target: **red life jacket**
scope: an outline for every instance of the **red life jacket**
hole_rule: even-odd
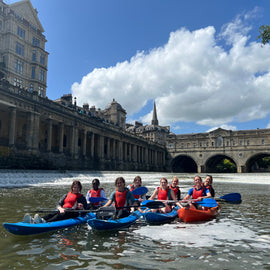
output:
[[[101,197],[101,191],[104,189],[100,188],[97,190],[91,189],[90,192],[90,196],[93,197]],[[97,203],[93,203],[93,205],[100,205],[100,202],[95,202]]]
[[[158,190],[158,197],[157,195],[158,200],[169,200],[171,199],[170,192],[171,194],[171,189],[169,187],[165,190],[164,190],[159,187],[157,188]]]
[[[78,198],[82,197],[84,195],[80,194],[75,194],[71,192],[69,192],[64,200],[64,203],[63,208],[73,208],[73,207],[76,203]]]
[[[116,189],[115,194],[115,206],[116,208],[121,207],[122,207],[126,206],[127,202],[126,201],[126,195],[128,191],[126,188],[123,192],[118,191],[118,189]]]
[[[131,192],[136,188],[134,186],[130,184],[130,190]],[[140,195],[133,195],[135,199],[139,199],[140,197]]]
[[[200,198],[198,197],[203,197],[203,195],[205,187],[203,186],[198,190],[197,191],[194,184],[193,189],[192,198],[195,199]]]
[[[177,198],[178,193],[180,189],[179,190],[179,186],[172,187],[170,183],[169,188],[174,191],[176,198]]]

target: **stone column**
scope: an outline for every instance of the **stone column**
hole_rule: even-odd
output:
[[[91,135],[91,158],[94,158],[94,153],[95,145],[94,147],[95,139],[95,135],[93,132]]]
[[[40,115],[36,113],[34,114],[33,115],[34,120],[33,129],[33,137],[32,144],[33,150],[38,151],[39,151],[39,132],[40,116]]]
[[[64,131],[64,123],[60,123],[59,126],[59,153],[63,153],[63,147]]]
[[[111,141],[110,138],[107,138],[107,159],[111,160],[109,159],[111,159],[111,155],[110,142]]]
[[[73,143],[74,147],[74,153],[77,157],[78,153],[78,132],[79,132],[77,127],[73,127],[74,138],[73,142],[75,143]]]
[[[83,146],[82,150],[82,154],[85,158],[86,154],[86,150],[87,136],[87,132],[85,129],[83,132],[83,144],[82,148]]]
[[[52,136],[52,119],[48,119],[48,123],[47,134],[47,152],[51,152]]]
[[[27,131],[26,146],[28,150],[31,150],[32,149],[33,141],[33,133],[34,117],[33,113],[29,112],[27,116]]]
[[[99,157],[100,159],[104,159],[104,136],[100,135],[99,136]]]
[[[118,154],[119,152],[119,160],[122,161],[123,159],[123,142],[121,141],[119,141]]]
[[[116,148],[115,150],[116,147],[115,146],[116,142],[114,138],[113,140],[112,149],[112,156],[115,161],[116,157]]]
[[[16,120],[16,108],[10,108],[10,117],[9,134],[9,144],[10,146],[14,146],[15,142],[15,136]]]

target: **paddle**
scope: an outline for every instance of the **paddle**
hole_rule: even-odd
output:
[[[217,201],[211,198],[205,198],[200,201],[196,200],[191,200],[189,201],[200,205],[206,207],[216,207],[217,205]],[[158,207],[154,209],[165,207],[165,204],[161,201],[146,200],[142,202],[141,205],[142,206],[148,207],[149,204],[151,206],[150,202],[151,204],[152,202],[152,208],[153,206]],[[181,202],[190,202],[187,200],[181,200],[183,201],[178,201]],[[166,202],[178,202],[176,201],[163,201]]]
[[[241,203],[242,199],[241,201],[241,194],[239,193],[231,193],[224,195],[220,197],[221,200],[229,203]]]
[[[107,201],[109,199],[102,197],[90,197],[89,200],[91,203],[95,203],[103,201]]]
[[[149,190],[145,187],[139,187],[135,189],[132,191],[133,196],[134,195],[143,195],[147,193],[148,191]]]
[[[67,208],[66,207],[65,212],[82,213],[96,212],[103,211],[113,211],[117,208],[109,206],[107,207],[102,207],[96,210],[85,210],[71,209]],[[34,211],[34,213],[55,213],[59,211],[57,210],[38,210]]]

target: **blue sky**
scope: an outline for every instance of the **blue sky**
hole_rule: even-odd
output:
[[[37,9],[39,18],[45,30],[47,40],[46,49],[49,53],[48,67],[47,94],[49,99],[56,99],[64,94],[71,93],[76,96],[78,105],[85,103],[103,109],[115,98],[127,112],[127,122],[133,123],[137,120],[147,124],[151,123],[153,104],[155,99],[159,124],[171,127],[171,131],[177,134],[205,132],[220,127],[233,130],[264,128],[270,127],[270,45],[262,47],[257,38],[260,25],[269,24],[270,0],[253,1],[249,0],[191,0],[187,1],[177,0],[54,0],[31,0],[33,7]],[[12,3],[17,1],[6,0],[5,3]]]

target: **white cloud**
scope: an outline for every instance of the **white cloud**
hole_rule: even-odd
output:
[[[228,127],[234,131],[235,126],[229,126],[230,122],[241,122],[264,118],[270,111],[270,45],[262,47],[260,43],[249,42],[248,34],[250,27],[244,23],[243,18],[251,18],[251,13],[244,16],[239,16],[232,22],[224,26],[222,31],[217,38],[215,29],[211,26],[191,32],[183,28],[170,34],[168,42],[162,47],[156,48],[147,53],[139,52],[129,61],[118,63],[113,67],[96,69],[83,77],[81,82],[72,84],[72,92],[79,102],[86,102],[97,107],[103,108],[115,98],[127,112],[130,117],[141,109],[149,100],[154,99],[157,105],[158,117],[160,125],[168,125],[182,121],[193,121],[200,125]],[[152,112],[137,119],[143,122],[151,122]],[[220,44],[220,37],[224,43],[230,44],[230,48],[227,52]]]

